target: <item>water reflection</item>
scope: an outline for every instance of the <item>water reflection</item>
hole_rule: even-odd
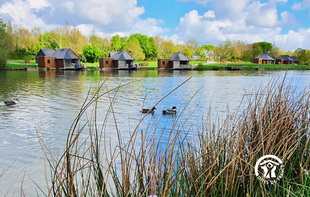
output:
[[[175,71],[153,70],[129,71],[125,70],[113,71],[109,70],[99,71],[82,71],[35,70],[31,71],[0,71],[0,150],[1,164],[2,168],[8,168],[14,162],[13,166],[0,180],[0,191],[6,191],[21,171],[26,170],[25,187],[25,193],[33,194],[36,188],[31,179],[41,184],[43,171],[42,151],[37,140],[37,132],[44,136],[44,140],[54,153],[62,152],[68,131],[90,89],[92,95],[104,80],[107,80],[102,91],[116,87],[121,84],[130,83],[124,87],[110,93],[109,97],[103,97],[98,104],[98,125],[102,124],[110,104],[110,99],[116,97],[114,108],[117,123],[124,138],[128,137],[130,132],[134,129],[141,116],[140,111],[143,105],[147,108],[153,105],[174,88],[190,77],[193,79],[171,94],[157,106],[157,110],[153,116],[149,115],[145,120],[145,124],[160,122],[158,130],[171,127],[174,120],[173,116],[162,116],[161,110],[175,105],[181,112],[197,90],[201,89],[193,99],[184,112],[184,120],[193,111],[192,117],[188,122],[188,127],[200,127],[202,117],[206,117],[209,110],[217,117],[226,117],[227,107],[231,112],[237,109],[244,95],[245,91],[250,92],[265,84],[274,76],[284,75],[284,72],[240,71]],[[291,71],[287,74],[289,80],[294,82],[298,81],[298,88],[304,88],[309,82],[310,71]],[[116,143],[116,134],[114,120],[110,116],[107,131],[111,138],[112,143]],[[6,107],[2,101],[12,98],[18,98],[19,102],[15,107]],[[11,190],[20,192],[20,184]],[[16,181],[21,181],[22,177]]]

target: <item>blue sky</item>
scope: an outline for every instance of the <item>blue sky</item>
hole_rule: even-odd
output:
[[[62,26],[67,22],[72,25],[76,26],[84,35],[89,35],[93,32],[102,37],[110,37],[116,34],[123,36],[127,36],[133,33],[139,33],[151,36],[160,35],[177,43],[183,44],[190,39],[195,39],[201,44],[212,44],[216,45],[225,40],[239,40],[249,43],[261,41],[266,41],[271,42],[284,50],[295,50],[300,47],[301,48],[310,49],[310,0],[191,0],[80,0],[0,0],[0,13],[1,17],[15,25],[19,25],[31,29],[34,27],[39,27],[44,31],[48,31],[58,26]]]

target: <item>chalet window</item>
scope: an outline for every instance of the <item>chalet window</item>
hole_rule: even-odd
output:
[[[50,60],[47,60],[47,64],[50,64]]]
[[[181,61],[180,64],[185,65],[187,64],[187,61]]]
[[[108,61],[106,61],[106,64],[108,64]]]
[[[165,61],[164,60],[163,65],[165,65]]]

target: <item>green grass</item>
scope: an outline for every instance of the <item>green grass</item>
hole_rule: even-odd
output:
[[[140,69],[149,70],[153,70],[157,69],[158,65],[157,67],[157,61],[138,61],[137,63],[139,64],[144,63],[148,63],[148,66],[147,67],[141,66]]]
[[[7,65],[6,65],[8,69],[22,69],[33,68],[37,68],[37,64],[36,64],[35,60],[31,60],[30,63],[25,63],[25,61],[23,60],[8,59],[7,61]]]
[[[245,70],[255,70],[259,69],[270,70],[305,70],[310,69],[310,66],[302,65],[292,65],[272,64],[263,64],[243,63],[228,63],[222,64],[218,63],[210,64],[203,64],[199,63],[195,68],[195,70],[232,70],[236,69]]]
[[[80,64],[85,65],[86,63],[88,69],[89,68],[98,68],[99,66],[99,62],[90,63],[88,62],[83,63],[85,62],[83,62]]]
[[[25,61],[24,60],[8,59],[7,62],[7,68],[10,69],[22,69],[33,68],[37,68],[37,64],[36,64],[35,60],[30,60],[30,63],[25,63]],[[95,68],[99,67],[99,62],[92,63],[86,62],[87,63],[82,63],[82,65],[86,64],[88,68]]]

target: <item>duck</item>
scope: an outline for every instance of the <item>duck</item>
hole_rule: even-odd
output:
[[[178,109],[174,106],[173,105],[172,109],[165,109],[161,112],[164,114],[171,114],[175,115],[177,113],[176,109]]]
[[[11,106],[17,104],[15,101],[11,100],[6,100],[8,101],[4,101],[5,105],[7,106]],[[16,101],[18,100],[17,98]]]
[[[153,107],[150,109],[142,109],[142,111],[140,112],[145,113],[149,113],[154,114],[154,112],[156,108],[157,107]]]

